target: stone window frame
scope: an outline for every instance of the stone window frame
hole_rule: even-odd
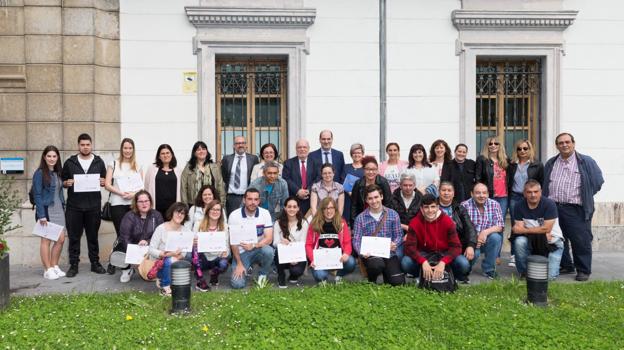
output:
[[[574,21],[579,11],[562,10],[558,11],[499,11],[477,10],[454,10],[451,15],[453,24],[458,29],[458,38],[456,42],[456,54],[460,59],[459,122],[460,120],[459,141],[468,145],[471,154],[479,155],[480,150],[476,150],[476,94],[475,90],[476,78],[476,63],[478,57],[517,58],[528,57],[541,59],[542,63],[541,120],[539,141],[541,145],[541,158],[545,159],[554,153],[554,140],[560,130],[561,90],[561,58],[565,53],[565,44],[563,33]]]
[[[309,53],[309,41],[306,31],[309,26],[313,24],[316,17],[316,10],[309,8],[225,8],[203,7],[185,7],[188,19],[197,29],[196,35],[193,39],[193,52],[198,58],[198,137],[206,142],[211,149],[216,149],[217,144],[216,125],[216,85],[215,71],[217,56],[252,56],[285,57],[288,66],[287,91],[287,138],[288,150],[279,150],[294,155],[296,140],[304,136],[306,122],[305,107],[306,85],[306,57]]]

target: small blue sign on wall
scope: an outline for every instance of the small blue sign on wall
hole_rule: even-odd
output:
[[[0,158],[0,172],[3,174],[20,174],[24,173],[24,157],[11,157],[9,158]]]

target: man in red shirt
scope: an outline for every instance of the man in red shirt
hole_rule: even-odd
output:
[[[453,220],[440,210],[438,201],[432,194],[426,194],[422,199],[420,211],[409,223],[409,230],[404,245],[405,255],[402,259],[401,264],[404,271],[418,277],[419,273],[422,266],[423,276],[426,280],[438,280],[443,278],[446,265],[450,264],[463,250]]]

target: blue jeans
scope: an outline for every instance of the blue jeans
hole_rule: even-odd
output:
[[[563,253],[561,261],[561,267],[570,268],[574,268],[579,272],[591,274],[592,254],[592,243],[593,237],[591,229],[591,220],[585,220],[585,215],[582,206],[578,205],[567,205],[557,204],[559,219],[559,223],[565,240]],[[570,244],[572,249],[572,256],[570,256],[569,249]]]
[[[519,193],[512,192],[509,197],[509,202],[508,200],[509,206],[510,221],[512,228],[514,224],[515,223],[514,218],[515,207],[525,200],[522,194],[517,194]],[[515,255],[515,248],[513,243],[511,246],[511,255]]]
[[[518,236],[514,239],[514,243],[516,255],[516,268],[519,274],[523,274],[527,272],[527,259],[530,254],[531,256],[531,248],[528,242],[528,238],[525,236]],[[548,258],[548,276],[551,281],[557,278],[559,274],[559,267],[564,249],[563,241],[559,240],[555,244],[558,248],[554,251],[549,253]]]
[[[461,281],[465,280],[471,271],[471,264],[469,260],[462,254],[460,254],[452,261],[451,266],[454,275],[456,279]]]
[[[509,205],[509,197],[494,197],[493,199],[497,202],[498,202],[501,208],[501,210],[503,222],[505,222],[507,212]],[[502,241],[501,244],[499,248],[497,253],[497,257],[500,257],[500,255],[502,248]],[[505,231],[501,232],[502,237],[504,238],[504,232]]]
[[[479,248],[475,250],[474,258],[471,262],[471,266],[474,266],[482,252],[485,254],[481,265],[483,273],[490,273],[495,271],[496,267],[496,259],[501,248],[502,244],[502,233],[492,233],[486,238],[486,243]]]
[[[245,251],[240,254],[240,259],[245,269],[248,270],[250,266],[257,262],[260,265],[259,276],[267,276],[271,270],[274,257],[274,249],[270,246],[265,246],[260,248],[256,248],[250,251]],[[243,289],[246,285],[246,274],[239,278],[235,278],[233,273],[230,281],[232,289]],[[235,271],[237,266],[237,262],[235,258],[232,263],[232,271]]]
[[[343,263],[343,269],[337,271],[337,276],[342,277],[354,271],[356,266],[355,259],[353,256],[349,256],[348,260]],[[318,282],[325,281],[328,279],[329,273],[333,270],[316,270],[311,268],[313,277]]]
[[[163,264],[162,268],[158,271],[157,276],[161,288],[171,285],[171,266],[174,262],[171,257],[167,257],[163,259]],[[184,260],[192,262],[192,257],[191,253],[186,253]]]

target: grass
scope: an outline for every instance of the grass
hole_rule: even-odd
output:
[[[420,290],[412,286],[397,288],[360,283],[316,288],[277,290],[273,288],[234,292],[193,293],[192,298],[193,313],[186,316],[169,316],[170,300],[154,294],[136,293],[64,295],[13,298],[11,306],[0,314],[0,349],[48,348],[131,349],[145,348],[178,349],[195,348],[254,349],[384,349],[421,347],[425,349],[624,349],[624,282],[595,282],[580,284],[550,284],[550,308],[540,308],[526,305],[523,301],[526,294],[525,283],[511,282],[486,283],[462,288],[453,295],[441,295]]]

